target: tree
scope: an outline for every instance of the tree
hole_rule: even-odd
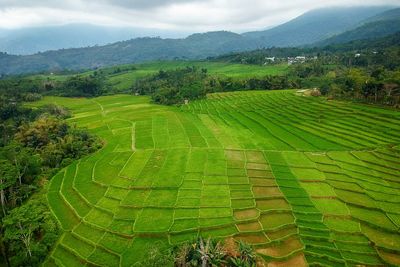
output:
[[[47,116],[43,116],[33,122],[25,125],[21,127],[19,132],[15,136],[16,140],[20,142],[25,146],[30,147],[35,149],[39,149],[45,146],[51,142],[63,137],[67,134],[68,130],[68,125],[64,122],[52,117]]]
[[[57,238],[59,232],[59,228],[52,216],[47,205],[45,195],[41,193],[23,205],[14,209],[3,219],[4,233],[4,241],[9,244],[9,248],[13,252],[9,255],[13,255],[10,260],[13,266],[29,266],[38,265],[43,259],[50,249],[53,243]]]
[[[61,85],[62,89],[61,91],[62,95],[67,96],[75,96],[73,97],[82,96],[98,96],[102,94],[104,85],[102,77],[98,77],[100,75],[84,77],[77,75],[69,78]]]
[[[359,69],[351,68],[348,72],[346,76],[347,80],[346,82],[348,87],[346,88],[357,98],[359,98],[360,94],[361,94],[363,85],[367,82],[369,78]]]
[[[22,178],[28,174],[34,175],[39,172],[40,164],[40,156],[36,155],[33,149],[28,148],[24,147],[17,143],[13,142],[4,148],[7,157],[12,163],[14,165],[19,183],[20,187],[22,184]]]
[[[6,189],[15,184],[17,179],[15,167],[7,160],[0,160],[0,200],[2,208],[3,214],[5,217],[6,215],[6,206],[7,200],[5,192]]]
[[[376,103],[377,101],[379,92],[383,89],[383,84],[374,80],[370,80],[372,81],[369,81],[363,85],[362,90],[365,97],[374,96],[374,102]]]

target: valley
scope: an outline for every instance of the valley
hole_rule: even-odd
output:
[[[351,267],[400,266],[400,9],[398,0],[344,1],[178,0],[156,1],[109,1],[62,0],[58,1],[0,1],[0,267],[101,267],[332,267]]]
[[[86,99],[47,97],[30,105],[37,107],[52,102],[70,108],[74,116],[68,122],[86,128],[106,141],[106,145],[101,150],[74,163],[63,169],[51,180],[47,195],[52,212],[62,226],[63,233],[44,266],[78,266],[82,265],[130,266],[146,258],[150,247],[157,246],[164,249],[199,236],[225,238],[230,237],[250,243],[261,257],[272,266],[284,264],[337,266],[398,264],[400,260],[400,224],[399,195],[400,115],[397,111],[364,105],[304,96],[294,90],[278,91],[256,91],[209,94],[206,99],[191,102],[180,107],[170,107],[151,104],[146,96],[117,95]]]

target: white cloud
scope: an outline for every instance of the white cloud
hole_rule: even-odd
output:
[[[105,25],[138,27],[143,28],[154,28],[195,32],[199,31],[222,30],[242,31],[246,30],[261,29],[281,23],[297,16],[311,9],[329,6],[346,5],[398,5],[400,0],[327,0],[323,1],[319,0],[245,0],[140,0],[99,0],[95,2],[83,0],[66,0],[62,1],[46,0],[0,0],[0,27],[7,28],[13,28],[72,23],[87,23]]]

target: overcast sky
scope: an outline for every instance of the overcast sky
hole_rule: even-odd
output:
[[[215,30],[229,30],[239,32],[265,28],[279,24],[295,17],[309,10],[328,6],[385,5],[400,5],[400,0],[95,0],[91,1],[81,0],[0,0],[0,27],[7,28],[17,28],[47,25],[55,25],[73,23],[86,23],[115,26],[128,26],[144,28],[151,28],[187,32],[197,32]]]

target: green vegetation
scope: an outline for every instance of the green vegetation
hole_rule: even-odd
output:
[[[291,88],[318,88],[322,94],[334,98],[394,106],[398,106],[400,97],[399,83],[399,33],[391,36],[366,42],[357,41],[350,43],[322,48],[273,48],[233,54],[209,59],[213,61],[164,61],[132,65],[125,65],[95,70],[77,74],[49,75],[39,75],[20,78],[8,78],[0,81],[0,88],[9,88],[29,102],[38,99],[43,95],[76,96],[94,96],[133,92],[133,93],[151,95],[155,103],[166,104],[183,104],[185,99],[191,100],[204,98],[207,93],[244,90],[267,90]],[[304,55],[306,59],[288,66],[286,57],[293,57],[297,55]],[[274,62],[268,61],[268,57],[275,57]]]
[[[21,95],[8,91],[2,91],[0,95],[0,197],[2,210],[1,214],[0,235],[1,259],[9,266],[36,266],[40,264],[52,248],[60,233],[60,227],[50,212],[46,197],[48,180],[62,168],[68,165],[75,160],[99,149],[102,145],[98,139],[87,132],[65,123],[65,118],[69,116],[69,111],[62,107],[55,105],[47,105],[37,109],[31,109],[23,106],[20,101],[34,98],[30,93]]]
[[[188,266],[203,266],[208,267],[217,266],[226,267],[224,266],[243,267],[255,267],[257,263],[257,256],[252,247],[242,242],[237,242],[231,238],[224,240],[209,239],[204,239],[200,237],[192,242],[188,242],[178,245],[167,251],[162,251],[157,247],[148,250],[148,254],[143,261],[135,264],[139,266],[177,266],[181,267]]]
[[[159,73],[148,78],[137,81],[133,90],[135,94],[151,94],[153,101],[160,104],[170,105],[174,104],[183,103],[185,99],[197,99],[205,97],[207,91],[207,85],[211,85],[213,81],[207,78],[207,69],[198,70],[194,67],[186,67],[185,69],[170,71],[159,71]]]
[[[207,93],[228,91],[251,90],[261,89],[265,90],[282,89],[292,87],[292,85],[285,76],[270,76],[247,78],[230,78],[215,76],[211,76],[207,74],[207,69],[200,70],[195,67],[185,67],[187,68],[165,71],[161,70],[156,74],[152,76],[138,80],[133,88],[133,93],[151,95],[153,102],[166,105],[182,104],[186,101],[204,98]]]
[[[398,8],[389,10],[378,15],[368,19],[365,23],[356,28],[351,30],[329,38],[319,43],[319,45],[325,45],[339,43],[345,43],[354,40],[368,39],[372,39],[389,35],[395,33],[399,31],[400,23],[400,8]]]
[[[273,48],[226,55],[217,58],[213,60],[236,63],[241,62],[260,65],[268,63],[272,67],[287,61],[287,57],[293,57],[297,55],[304,55],[306,59],[302,62],[294,62],[286,75],[288,81],[292,88],[318,88],[322,94],[334,98],[399,107],[400,101],[400,77],[399,73],[400,52],[399,48],[400,34],[398,34],[379,39],[357,41],[350,43],[319,48]],[[273,63],[266,61],[267,57],[277,57]]]
[[[69,70],[80,71],[124,64],[148,62],[158,60],[197,60],[237,51],[247,51],[263,47],[292,47],[310,45],[340,33],[345,35],[337,41],[353,40],[357,38],[372,38],[384,36],[398,31],[399,23],[399,9],[393,9],[385,13],[390,7],[384,6],[362,7],[356,7],[320,9],[308,12],[286,23],[264,31],[251,32],[240,34],[224,31],[219,31],[193,34],[185,38],[179,39],[168,39],[144,37],[98,46],[56,50],[25,56],[19,56],[0,53],[0,77],[6,75],[62,71]],[[9,42],[21,44],[15,45],[11,50],[17,50],[32,42],[29,37],[27,42],[22,41],[25,37],[18,35]],[[55,44],[65,39],[68,34],[62,35],[62,30],[51,35],[51,40],[55,39]],[[30,36],[42,36],[40,40],[33,41],[36,45],[46,39],[46,31],[35,34],[30,30]],[[73,31],[77,37],[82,30],[82,25],[78,25],[79,30]],[[350,32],[347,36],[346,31],[352,29],[361,26],[356,32]],[[32,50],[32,45],[25,49],[22,53]],[[391,20],[390,22],[382,23],[386,20]],[[94,34],[92,30],[88,35]],[[58,39],[53,36],[60,36]],[[51,31],[56,31],[54,27]],[[50,44],[46,43],[46,48]]]
[[[19,95],[26,98],[25,101],[33,101],[42,95],[74,96],[72,97],[106,95],[120,93],[129,93],[137,81],[141,79],[146,79],[153,75],[157,75],[161,71],[165,72],[189,68],[206,69],[209,76],[223,78],[229,81],[233,81],[250,78],[248,77],[261,78],[267,76],[279,76],[287,73],[288,66],[283,64],[271,66],[262,66],[202,61],[161,61],[149,63],[124,65],[79,73],[44,74],[19,77],[10,77],[0,80],[0,90],[12,91],[15,95]]]
[[[3,214],[0,249],[3,257],[12,266],[28,265],[63,266],[93,265],[98,266],[199,266],[201,257],[208,259],[207,265],[253,266],[255,259],[275,265],[301,266],[312,265],[396,265],[400,260],[399,160],[400,152],[400,117],[397,110],[400,98],[398,34],[366,44],[355,51],[356,42],[327,48],[275,48],[228,55],[208,61],[177,61],[118,66],[80,73],[15,77],[0,80],[1,103],[0,188]],[[296,56],[304,52],[306,59],[287,66],[287,56]],[[361,103],[370,103],[392,106],[384,108]],[[275,62],[265,62],[269,56],[276,56]],[[289,88],[304,90],[277,90]]]
[[[221,239],[232,238],[250,245],[262,260],[276,264],[283,263],[293,266],[304,266],[308,264],[331,265],[396,265],[399,259],[399,212],[398,207],[400,156],[399,115],[397,111],[347,102],[332,101],[322,97],[306,96],[293,90],[279,91],[254,91],[214,93],[178,108],[151,104],[148,96],[118,95],[75,99],[56,97],[47,97],[28,105],[34,107],[55,103],[68,107],[74,116],[67,120],[87,129],[105,140],[106,144],[103,149],[66,167],[52,178],[47,196],[52,211],[63,229],[61,237],[45,262],[45,266],[83,264],[113,266],[129,266],[163,261],[163,265],[179,259],[178,255],[162,257],[153,255],[170,255],[167,251],[176,246],[185,248],[185,243],[201,236]]]

